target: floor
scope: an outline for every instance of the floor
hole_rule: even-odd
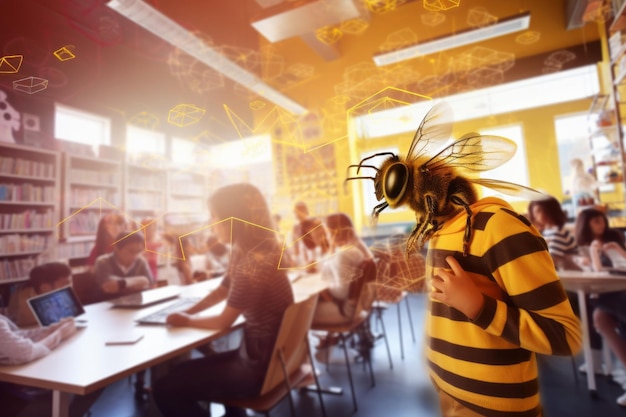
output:
[[[406,417],[411,416],[436,417],[440,415],[433,397],[421,356],[420,339],[425,301],[423,295],[410,295],[409,301],[417,342],[412,342],[404,304],[401,309],[403,322],[405,358],[401,359],[396,305],[385,311],[383,318],[391,347],[393,366],[391,370],[383,340],[379,340],[374,350],[374,361],[375,387],[371,386],[369,375],[359,363],[352,367],[359,409],[354,414],[345,366],[338,362],[340,351],[335,352],[328,370],[323,365],[319,367],[321,383],[326,386],[338,386],[344,389],[343,396],[325,395],[324,400],[328,416],[378,417],[383,416]],[[626,416],[626,409],[615,404],[615,399],[625,391],[619,386],[603,375],[596,378],[598,388],[596,398],[592,398],[587,389],[585,375],[574,371],[570,357],[539,357],[541,392],[544,408],[544,417]],[[161,416],[150,399],[142,403],[134,402],[132,384],[126,379],[110,385],[91,409],[91,417],[128,417]],[[293,393],[298,417],[321,416],[317,397],[311,393]],[[291,415],[286,399],[270,413],[274,417]],[[222,416],[223,408],[219,405],[212,405],[213,417]],[[581,355],[575,359],[578,366],[581,362]]]

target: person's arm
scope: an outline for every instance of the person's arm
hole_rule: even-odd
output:
[[[220,285],[212,291],[206,296],[196,304],[185,311],[188,314],[195,314],[211,307],[226,299],[228,294],[228,287]]]
[[[42,328],[30,330],[15,330],[11,329],[7,321],[0,319],[0,364],[6,364],[15,365],[27,363],[47,355],[63,341],[75,333],[76,329],[73,318],[68,318],[46,328]]]
[[[198,316],[185,313],[175,313],[168,316],[167,323],[174,326],[185,327],[192,327],[208,329],[225,329],[230,327],[240,315],[241,311],[230,306],[226,305],[222,311],[218,314],[207,316]]]
[[[99,258],[96,264],[96,269],[95,273],[99,284],[102,291],[108,294],[118,294],[138,292],[150,288],[152,274],[146,261],[142,258],[137,259],[137,263],[130,272],[131,275],[124,277],[117,274],[112,265],[114,261],[108,258]]]
[[[167,318],[167,323],[174,326],[187,326],[214,329],[222,329],[231,326],[241,312],[239,310],[226,305],[220,314],[200,317],[194,316],[195,314],[207,309],[226,299],[229,292],[230,279],[225,276],[221,284],[196,304],[184,312],[172,313]]]
[[[601,260],[601,256],[603,248],[602,249],[602,244],[599,240],[595,240],[590,244],[589,249],[591,267],[593,271],[601,271],[603,268]]]

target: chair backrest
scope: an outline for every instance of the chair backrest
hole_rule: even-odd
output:
[[[373,301],[373,293],[370,292],[370,284],[376,283],[377,269],[374,259],[370,258],[367,258],[362,261],[362,273],[360,279],[352,282],[350,288],[350,293],[349,298],[356,300],[355,312],[354,313],[356,318],[363,311],[369,311]]]
[[[307,360],[309,352],[308,340],[308,336],[317,302],[318,293],[306,299],[298,302],[297,302],[288,307],[284,314],[263,384],[260,394],[262,395],[274,389],[280,384],[284,384],[286,379],[285,372],[287,376],[291,375],[303,365]],[[285,370],[283,368],[281,354],[285,364]]]
[[[85,305],[96,303],[104,300],[101,294],[101,291],[96,282],[96,279],[93,273],[89,272],[83,272],[81,273],[73,274],[72,279],[72,286],[82,304]]]

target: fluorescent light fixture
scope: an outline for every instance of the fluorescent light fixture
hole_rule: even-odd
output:
[[[155,35],[229,78],[288,111],[294,114],[300,115],[309,111],[299,104],[263,82],[258,76],[242,68],[224,56],[183,27],[141,0],[109,0],[107,6]]]
[[[530,12],[525,13],[499,20],[497,23],[476,29],[468,29],[461,31],[449,36],[436,38],[429,41],[386,53],[375,55],[373,59],[377,66],[383,66],[450,49],[494,38],[527,29],[530,22]]]

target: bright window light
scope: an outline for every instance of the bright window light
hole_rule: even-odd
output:
[[[100,145],[111,145],[111,122],[109,118],[90,113],[56,103],[55,106],[55,138],[59,139],[83,144],[90,145],[96,148]]]
[[[171,145],[171,160],[173,165],[178,167],[195,165],[197,149],[196,143],[192,141],[185,139],[173,137]]]
[[[272,152],[271,139],[269,135],[261,135],[211,146],[206,156],[208,166],[214,169],[230,168],[247,166],[272,161]]]
[[[575,114],[566,115],[555,118],[555,129],[556,133],[562,185],[564,194],[571,194],[571,182],[572,172],[571,163],[572,159],[577,158],[581,159],[585,167],[589,168],[592,167],[591,151],[589,143],[589,122],[595,122],[595,117],[591,121],[587,113],[579,113]]]
[[[165,134],[133,125],[127,125],[126,144],[126,150],[127,154],[139,154],[166,155],[166,141]]]
[[[505,126],[488,129],[481,129],[480,133],[484,135],[491,135],[500,136],[513,140],[517,145],[517,150],[511,159],[499,167],[479,173],[481,178],[493,179],[510,182],[526,186],[529,186],[528,173],[528,169],[526,161],[526,154],[523,131],[520,123],[515,125]],[[507,201],[519,201],[519,198],[508,196],[486,187],[481,186],[479,191],[483,197],[488,196],[497,196]]]
[[[526,109],[539,107],[591,97],[599,92],[599,84],[597,70],[595,64],[523,80],[449,96],[443,98],[452,107],[454,121],[468,120]],[[432,102],[428,101],[358,117],[356,121],[357,135],[361,138],[373,138],[406,132],[414,132],[417,128],[424,115],[432,106]]]

